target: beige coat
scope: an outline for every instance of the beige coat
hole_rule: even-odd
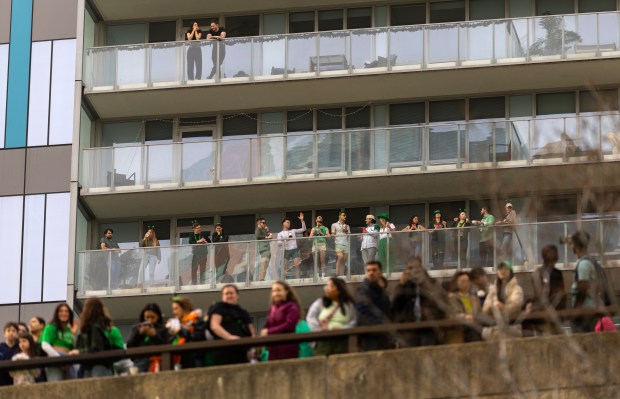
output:
[[[504,305],[503,312],[504,317],[514,320],[521,312],[524,301],[524,293],[515,276],[513,277],[506,286],[505,290],[506,298]],[[489,315],[493,315],[493,309],[496,303],[499,302],[497,292],[497,283],[495,283],[490,286],[489,292],[483,305],[482,312]]]

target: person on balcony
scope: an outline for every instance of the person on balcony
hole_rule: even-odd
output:
[[[215,230],[212,235],[211,239],[212,243],[218,243],[221,245],[215,245],[214,248],[215,253],[214,256],[214,260],[216,271],[216,277],[218,282],[226,283],[230,283],[234,281],[231,275],[229,274],[227,269],[230,256],[228,245],[229,237],[224,231],[223,225],[220,223],[215,224]]]
[[[257,243],[257,249],[260,254],[260,259],[258,281],[264,281],[266,275],[266,271],[270,261],[271,257],[270,243],[265,240],[269,240],[273,238],[273,234],[269,232],[269,229],[264,218],[257,218],[257,226],[255,232],[255,239],[262,242]],[[251,270],[249,274],[253,274]]]
[[[321,265],[321,272],[319,276],[320,278],[324,278],[326,275],[326,259],[327,243],[327,239],[330,235],[329,230],[323,224],[323,219],[320,215],[316,217],[316,226],[312,228],[309,237],[314,237],[312,247],[312,253],[314,254],[318,253]]]
[[[208,236],[201,231],[201,225],[195,221],[192,225],[193,233],[189,238],[189,244],[194,246],[192,250],[191,277],[192,284],[196,285],[200,280],[200,284],[204,284],[206,280],[206,268],[208,257],[208,248],[207,244],[211,242]],[[199,279],[198,276],[198,271],[199,273]]]
[[[489,213],[489,209],[487,206],[483,206],[480,212],[482,219],[478,221],[472,221],[472,224],[480,226],[480,233],[481,231],[479,247],[480,265],[484,267],[492,267],[494,260],[493,252],[495,245],[493,225],[495,224],[495,217]]]
[[[139,247],[148,248],[144,250],[143,256],[144,256],[141,268],[140,269],[138,279],[138,286],[141,287],[144,281],[144,274],[149,267],[149,281],[152,285],[155,279],[155,273],[156,265],[161,262],[161,251],[159,248],[160,245],[155,232],[154,226],[150,226],[144,236],[143,240],[139,243]]]
[[[100,240],[100,250],[110,251],[106,255],[105,259],[106,261],[106,265],[110,267],[110,288],[115,289],[119,288],[121,273],[120,248],[117,242],[113,240],[113,230],[109,228],[104,230],[104,236]],[[100,280],[103,281],[107,280],[107,277]],[[104,268],[107,275],[107,267]]]
[[[187,72],[188,80],[200,80],[202,75],[202,55],[199,41],[202,39],[202,32],[197,21],[192,23],[192,28],[188,29],[185,35],[186,40],[190,41],[187,52]]]
[[[291,223],[289,219],[284,219],[282,222],[282,231],[278,233],[277,238],[279,247],[284,247],[283,265],[285,274],[289,269],[289,264],[292,264],[295,269],[296,278],[300,279],[300,266],[301,262],[299,250],[297,246],[296,235],[305,233],[306,225],[304,219],[304,214],[300,212],[298,217],[301,222],[301,228],[291,230]]]
[[[421,233],[414,233],[410,235],[410,241],[412,246],[411,251],[411,257],[422,257],[422,242],[423,238]],[[410,225],[406,226],[402,231],[410,231],[427,230],[421,223],[418,215],[412,215]]]
[[[379,227],[376,223],[375,215],[366,215],[365,221],[366,227],[362,229],[362,233],[367,233],[360,237],[361,241],[361,251],[362,257],[364,264],[371,261],[375,260],[377,251],[378,243],[378,239]]]
[[[211,22],[210,28],[207,34],[207,39],[216,41],[212,47],[212,57],[213,67],[208,79],[212,79],[217,72],[219,79],[222,75],[221,66],[224,60],[226,53],[226,49],[223,41],[226,37],[226,32],[224,27],[220,26],[218,21],[214,18]]]
[[[432,261],[434,269],[440,269],[443,267],[445,251],[445,239],[446,234],[444,231],[438,232],[437,230],[445,229],[447,226],[447,222],[442,219],[442,215],[440,210],[435,210],[433,214],[433,222],[428,227],[430,238],[430,245]]]
[[[379,223],[379,231],[380,231],[378,247],[378,259],[386,269],[388,273],[394,271],[394,244],[391,239],[391,232],[396,230],[395,226],[391,221],[389,217],[385,212],[377,216]]]
[[[331,235],[335,236],[335,250],[337,258],[336,265],[336,276],[343,276],[349,250],[349,245],[347,237],[347,234],[350,234],[350,227],[346,223],[346,213],[342,210],[339,214],[339,220],[331,225]]]
[[[499,225],[503,225],[503,233],[501,245],[501,251],[503,258],[507,260],[512,261],[513,248],[513,241],[514,225],[517,221],[517,216],[512,204],[513,203],[508,202],[505,206],[506,210],[506,214],[505,218],[495,223]]]
[[[462,210],[458,217],[454,218],[454,222],[453,227],[456,227],[457,231],[457,242],[455,246],[458,247],[459,253],[459,260],[460,268],[467,268],[467,256],[469,237],[471,223],[467,216],[466,210]]]

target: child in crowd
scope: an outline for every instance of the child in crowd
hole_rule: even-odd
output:
[[[12,357],[12,361],[21,360],[27,360],[36,356],[36,345],[32,336],[28,333],[20,333],[18,339],[20,352]],[[36,378],[40,377],[41,371],[38,367],[37,369],[32,369],[12,371],[10,372],[14,385],[32,384],[36,382]]]
[[[17,323],[13,322],[8,322],[4,327],[4,334],[5,342],[0,344],[0,360],[11,360],[15,354],[17,354],[19,350],[18,341],[18,327]],[[0,386],[7,385],[13,385],[13,380],[7,371],[2,371],[0,374]]]

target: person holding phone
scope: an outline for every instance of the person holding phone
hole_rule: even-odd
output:
[[[208,236],[202,233],[200,224],[195,221],[192,225],[193,232],[190,236],[189,240],[189,244],[195,246],[192,250],[191,277],[192,284],[196,285],[200,280],[200,284],[204,284],[206,279],[206,268],[208,256],[208,248],[207,244],[211,242]],[[200,276],[198,279],[198,271]]]
[[[188,80],[200,80],[202,73],[202,55],[199,42],[202,38],[202,32],[199,26],[198,22],[193,22],[192,27],[188,29],[185,35],[185,39],[190,42],[187,51],[187,72]]]
[[[131,331],[130,336],[127,342],[127,347],[130,348],[157,345],[162,345],[168,343],[168,332],[164,325],[162,312],[159,306],[155,303],[148,303],[141,311],[138,324],[134,325]],[[161,363],[161,357],[157,356],[146,358],[139,358],[133,359],[134,365],[138,368],[140,372],[155,371],[157,364]]]

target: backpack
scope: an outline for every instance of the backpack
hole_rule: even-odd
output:
[[[610,306],[612,303],[612,294],[613,290],[611,284],[608,279],[606,274],[599,260],[588,256],[582,258],[590,261],[594,266],[597,281],[597,285],[596,289],[597,295],[602,301],[605,306]],[[579,281],[578,270],[579,261],[578,261],[575,268],[574,273],[574,277],[575,281]]]

